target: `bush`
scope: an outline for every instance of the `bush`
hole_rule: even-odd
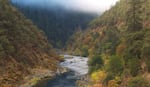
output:
[[[138,73],[140,69],[140,64],[139,59],[133,58],[129,60],[128,65],[130,72],[130,73],[132,76],[136,76]]]
[[[139,77],[135,77],[130,80],[129,81],[127,85],[127,87],[150,87],[150,83],[145,79],[143,77],[137,76]]]
[[[150,59],[147,59],[146,62],[146,64],[148,72],[150,72]]]
[[[150,45],[148,43],[147,45],[149,46],[144,46],[142,50],[142,56],[146,61],[145,60],[147,67],[149,73],[150,71]]]
[[[123,72],[123,68],[124,64],[123,65],[123,60],[117,56],[112,56],[111,55],[110,60],[108,64],[107,71],[110,72],[115,75],[119,75]]]
[[[84,45],[85,46],[81,47],[80,51],[81,49],[81,56],[86,57],[89,55],[88,50],[88,46]]]
[[[93,57],[89,59],[88,63],[89,67],[89,73],[91,73],[99,69],[103,66],[103,61],[101,57],[102,56],[96,55],[93,56]]]
[[[97,83],[102,83],[106,77],[106,72],[102,71],[97,71],[91,74],[91,78],[92,82]]]
[[[108,73],[104,81],[105,84],[108,84],[109,81],[114,79],[115,78],[113,74],[112,73]]]

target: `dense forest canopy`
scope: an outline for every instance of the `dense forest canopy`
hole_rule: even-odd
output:
[[[75,11],[67,10],[61,7],[62,6],[55,7],[51,7],[48,5],[47,7],[47,3],[45,6],[39,6],[29,5],[25,5],[20,1],[16,1],[14,4],[12,1],[12,4],[18,8],[25,16],[33,21],[38,27],[44,31],[47,36],[49,41],[54,45],[52,46],[59,48],[65,45],[65,44],[71,35],[76,31],[80,29],[84,29],[83,30],[87,28],[88,24],[91,20],[97,16],[97,14],[93,13],[89,13],[85,12]]]
[[[32,69],[42,69],[48,69],[52,71],[55,71],[57,68],[57,64],[59,61],[60,60],[54,51],[52,47],[48,42],[48,41],[45,36],[44,33],[35,26],[34,26],[32,22],[24,17],[16,8],[12,7],[8,0],[0,0],[0,87],[17,87],[17,85],[21,83],[26,76],[33,74]]]
[[[150,87],[150,0],[119,0],[114,7],[113,5],[109,10],[105,11],[102,15],[98,16],[94,14],[76,11],[69,11],[64,9],[60,7],[53,9],[43,8],[19,4],[19,2],[15,3],[10,3],[10,0],[0,0],[0,87],[18,87],[18,84],[23,84],[26,77],[31,75],[32,78],[36,71],[37,72],[44,70],[54,73],[59,72],[58,67],[59,69],[58,63],[63,60],[58,56],[53,49],[52,45],[56,47],[60,48],[66,44],[65,52],[75,55],[79,56],[88,57],[89,72],[85,81],[86,77],[82,81],[78,81],[79,87]],[[35,78],[30,81],[33,83],[38,80],[38,78]],[[32,24],[31,19],[33,22]],[[34,26],[37,25],[38,27]],[[49,42],[53,43],[51,44]]]
[[[67,50],[75,55],[88,56],[89,58],[89,73],[91,77],[91,82],[90,87],[104,87],[102,86],[111,87],[150,87],[150,82],[149,84],[150,79],[149,75],[150,71],[150,42],[149,44],[150,38],[150,1],[148,0],[120,0],[117,4],[97,18],[90,23],[90,29],[83,31],[76,32],[72,37],[68,43],[68,47],[66,48]]]

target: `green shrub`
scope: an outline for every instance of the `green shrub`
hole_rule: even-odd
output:
[[[142,56],[146,61],[145,60],[147,67],[148,71],[150,72],[150,45],[149,44],[145,44],[148,46],[144,46],[142,50]]]
[[[89,73],[91,73],[99,69],[103,66],[103,61],[101,57],[102,56],[96,55],[93,56],[93,57],[89,59],[88,63],[89,67]]]
[[[107,71],[113,73],[115,75],[120,75],[123,71],[123,65],[124,67],[123,60],[118,56],[112,56],[111,55],[110,60],[107,67]]]
[[[139,77],[135,77],[130,80],[129,81],[127,85],[127,87],[150,87],[150,83],[145,79],[143,77],[137,76]]]
[[[147,68],[149,73],[150,71],[150,59],[147,59],[146,62]]]
[[[130,73],[132,76],[136,76],[138,73],[140,69],[140,63],[139,59],[135,58],[133,58],[129,60],[128,65],[130,72]]]
[[[89,55],[88,50],[88,46],[85,45],[81,47],[81,56],[86,57]]]
[[[104,80],[104,84],[108,84],[109,81],[114,79],[115,76],[111,73],[109,72]]]

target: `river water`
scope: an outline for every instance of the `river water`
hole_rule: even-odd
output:
[[[65,60],[65,61],[59,64],[63,67],[65,67],[69,69],[70,71],[61,75],[60,75],[53,79],[48,81],[48,85],[47,83],[46,87],[78,87],[76,86],[76,82],[79,78],[80,79],[81,76],[83,76],[88,73],[88,66],[87,64],[88,58],[84,57],[77,56],[65,55],[64,54]]]

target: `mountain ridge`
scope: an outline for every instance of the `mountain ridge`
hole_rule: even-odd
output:
[[[31,19],[34,23],[35,24],[46,33],[46,37],[47,36],[49,41],[53,44],[54,47],[62,48],[66,43],[69,38],[73,33],[79,29],[83,29],[83,30],[87,27],[89,22],[98,15],[90,13],[89,13],[77,11],[73,11],[67,10],[63,8],[59,7],[58,6],[54,8],[55,7],[44,7],[40,8],[36,6],[22,6],[18,1],[18,4],[14,3],[11,3],[16,7],[28,18]]]
[[[0,80],[0,87],[14,87],[16,86],[23,81],[26,76],[33,74],[32,70],[35,69],[49,69],[52,71],[56,71],[58,67],[57,64],[60,60],[60,59],[57,55],[53,49],[53,47],[49,44],[47,39],[42,31],[37,28],[31,21],[26,19],[20,12],[10,4],[9,0],[0,0],[0,46],[0,75],[1,73]]]
[[[89,77],[90,79],[89,84],[85,84],[85,85],[89,85],[91,87],[104,87],[102,86],[109,87],[150,87],[149,78],[150,63],[148,62],[150,58],[149,51],[150,47],[149,43],[150,39],[150,19],[149,15],[150,11],[150,6],[149,8],[150,1],[146,0],[120,0],[118,3],[109,10],[105,12],[99,17],[92,21],[90,24],[91,25],[88,30],[82,31],[80,31],[74,34],[68,43],[68,47],[65,48],[71,53],[77,55],[88,56],[89,58],[89,63],[88,61],[89,69]],[[83,86],[82,81],[79,85]]]

